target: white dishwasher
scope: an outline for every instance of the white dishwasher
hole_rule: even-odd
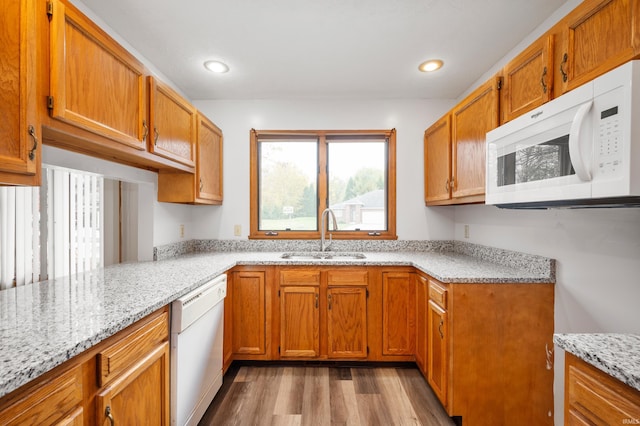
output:
[[[224,301],[226,294],[227,277],[223,274],[173,302],[172,307],[171,342],[171,424],[175,426],[196,425],[199,421],[222,385]]]

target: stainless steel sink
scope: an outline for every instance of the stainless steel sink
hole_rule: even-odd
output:
[[[351,252],[293,252],[289,253],[285,253],[281,255],[281,259],[302,260],[350,260],[365,259],[366,257],[363,253]]]

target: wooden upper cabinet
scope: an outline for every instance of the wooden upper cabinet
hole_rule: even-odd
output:
[[[2,11],[0,15],[0,97],[0,149],[0,184],[19,185],[40,185],[40,156],[41,127],[37,116],[35,83],[36,39],[35,0],[0,0]]]
[[[198,113],[197,118],[196,170],[196,202],[204,204],[222,204],[223,198],[223,138],[222,131],[204,115]]]
[[[149,143],[149,151],[169,159],[191,167],[195,166],[196,126],[196,111],[195,107],[164,83],[152,77],[148,77],[149,81],[149,122],[151,136]]]
[[[553,42],[554,38],[551,33],[540,38],[505,66],[503,70],[503,86],[501,90],[501,123],[507,122],[543,104],[552,98],[553,84]]]
[[[52,0],[47,4],[51,20],[50,31],[50,90],[49,107],[51,117],[61,121],[141,151],[146,150],[146,138],[148,134],[146,100],[145,69],[142,63],[124,49],[95,24],[71,5],[60,0]]]
[[[426,204],[445,201],[451,198],[450,184],[451,172],[451,136],[450,115],[448,113],[426,130],[424,136],[424,177],[425,199]]]
[[[475,90],[452,110],[452,178],[450,184],[453,198],[464,199],[459,201],[478,202],[483,202],[485,190],[485,141],[487,132],[497,127],[499,123],[499,99],[500,77],[494,77]]]
[[[640,3],[634,0],[586,0],[560,21],[555,28],[562,35],[562,47],[556,52],[555,76],[559,91],[555,94],[563,93],[581,85],[637,56],[640,52]]]

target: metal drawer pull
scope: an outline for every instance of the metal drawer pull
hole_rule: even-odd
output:
[[[142,141],[146,141],[146,137],[147,139],[149,129],[146,123],[146,120],[143,120],[142,122],[143,130]]]
[[[566,64],[568,60],[568,56],[567,53],[564,53],[562,61],[560,65],[560,71],[562,75],[563,82],[567,82],[568,76],[564,69],[564,65]]]
[[[540,84],[541,84],[543,89],[543,93],[547,93],[546,77],[547,73],[547,67],[544,67],[542,75],[540,80]]]
[[[33,139],[34,144],[28,155],[30,160],[34,160],[35,156],[35,152],[38,145],[38,140],[36,136],[35,129],[33,125],[29,125],[28,128],[28,132],[29,134]]]
[[[111,407],[109,406],[107,406],[105,412],[105,416],[109,419],[110,423],[111,426],[114,426],[115,424],[114,418],[113,417],[111,413]]]
[[[438,328],[438,330],[442,340],[443,338],[444,340],[444,336],[442,328],[444,324],[444,322],[441,318]]]

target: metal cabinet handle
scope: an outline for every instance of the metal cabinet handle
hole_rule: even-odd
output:
[[[567,63],[568,59],[568,54],[566,53],[564,53],[562,61],[560,65],[560,71],[562,75],[563,82],[567,82],[568,77],[567,73],[564,69],[564,65]]]
[[[455,189],[456,184],[455,180],[456,179],[452,177],[449,183],[449,187],[451,191],[454,191]]]
[[[146,120],[143,120],[142,124],[144,132],[143,130],[143,132],[142,141],[146,141],[146,137],[147,139],[149,129],[147,125]]]
[[[319,296],[316,292],[315,297],[315,308],[318,309],[319,307]]]
[[[200,178],[199,181],[200,185],[199,188],[202,193],[204,186],[202,178]]]
[[[154,145],[157,145],[158,140],[159,136],[159,131],[158,133],[157,127],[154,126],[154,131],[155,135],[154,140]]]
[[[547,67],[545,66],[543,70],[543,72],[540,81],[541,87],[542,85],[543,93],[547,93],[546,77],[547,73]]]
[[[28,128],[28,132],[29,134],[32,138],[34,143],[28,155],[30,160],[33,161],[35,157],[35,152],[38,145],[38,140],[36,134],[35,129],[33,125],[29,125]]]
[[[109,406],[107,406],[105,410],[105,416],[109,419],[110,423],[111,426],[115,426],[115,422],[111,412],[111,407]]]
[[[444,336],[442,328],[444,324],[444,322],[441,318],[438,328],[438,329],[441,339],[444,339]]]
[[[450,182],[448,178],[445,183],[445,187],[447,192],[451,191],[450,190]]]
[[[328,296],[328,309],[331,310],[332,308],[332,297],[330,293]]]

